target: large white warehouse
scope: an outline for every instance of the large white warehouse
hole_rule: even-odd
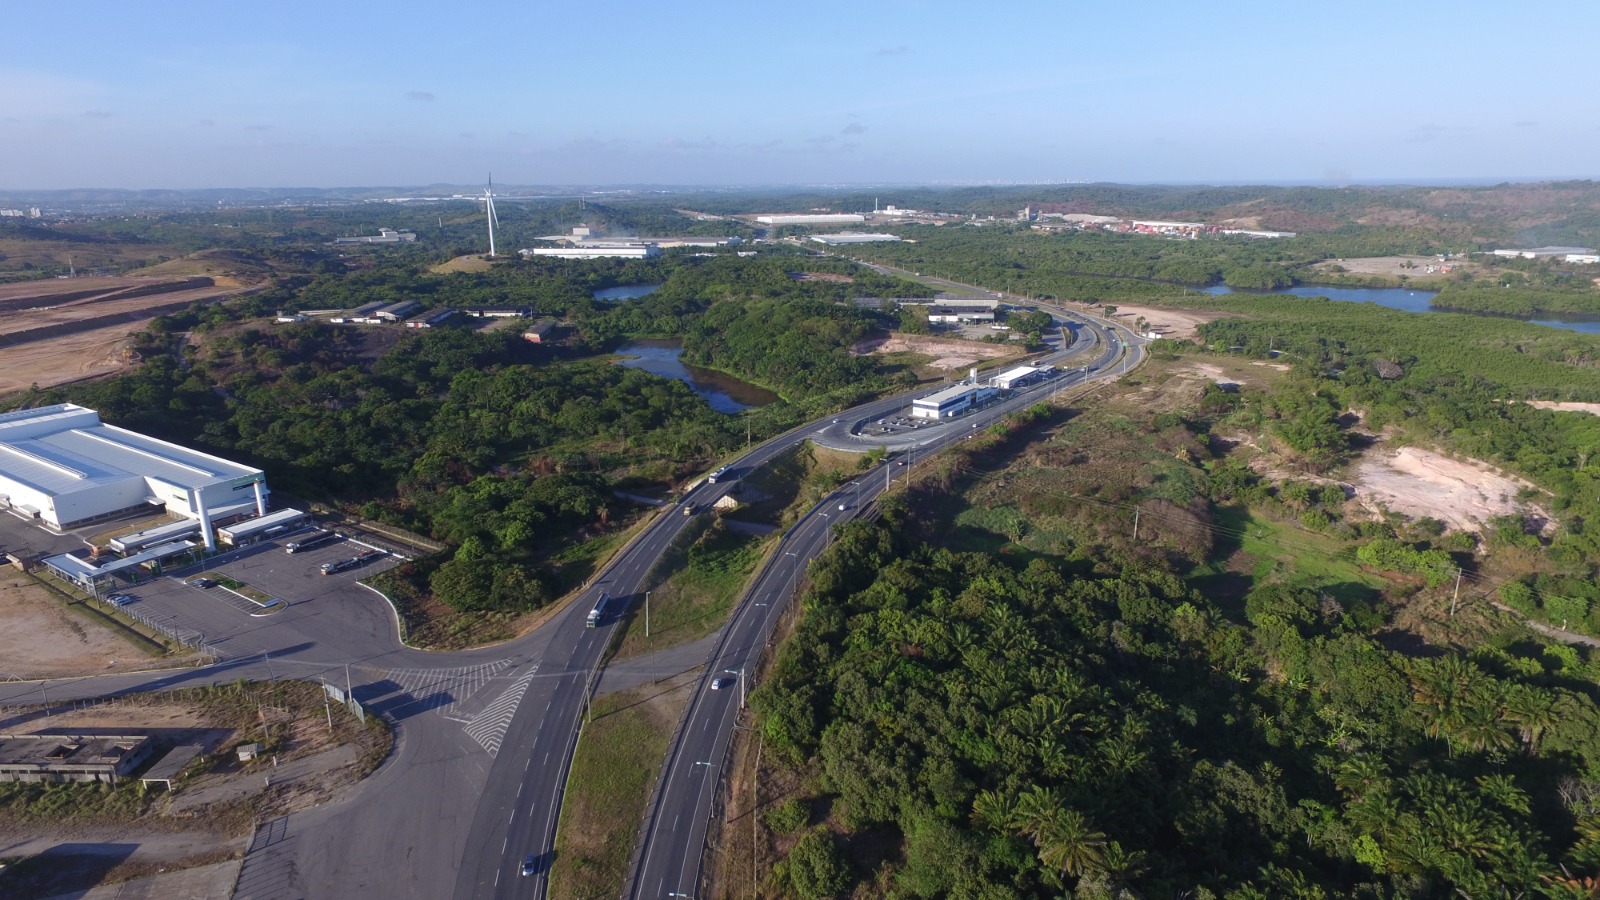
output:
[[[865,216],[857,214],[774,214],[757,216],[756,221],[761,224],[772,225],[791,225],[810,226],[860,224],[865,223]]]
[[[58,405],[0,414],[0,509],[62,529],[121,512],[163,505],[167,512],[199,521],[207,546],[216,545],[211,520],[250,512],[265,515],[268,492],[263,471],[103,423],[96,411],[72,404]]]

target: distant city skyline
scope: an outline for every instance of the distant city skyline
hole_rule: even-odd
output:
[[[1588,63],[1590,5],[1540,1],[1516,9],[1476,2],[1346,3],[1333,7],[1278,3],[974,4],[910,0],[792,5],[704,2],[693,6],[550,4],[314,4],[298,0],[245,9],[175,1],[150,8],[90,0],[65,15],[34,3],[7,10],[8,45],[0,73],[0,189],[315,187],[480,183],[488,172],[505,185],[946,184],[1075,182],[1176,183],[1478,182],[1600,176],[1600,74]]]

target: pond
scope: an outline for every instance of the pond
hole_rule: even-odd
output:
[[[1429,304],[1438,292],[1403,288],[1341,287],[1311,285],[1264,292],[1237,292],[1224,284],[1203,289],[1206,294],[1221,295],[1237,293],[1256,293],[1307,298],[1322,297],[1344,302],[1369,302],[1395,309],[1412,312],[1448,311],[1433,309]],[[1538,325],[1589,334],[1600,334],[1600,320],[1575,318],[1540,318],[1522,320]]]
[[[687,384],[716,411],[729,414],[773,403],[779,399],[777,394],[718,372],[681,363],[681,340],[640,340],[618,349],[617,354],[626,357],[619,364],[641,369],[660,376],[680,380]]]
[[[639,298],[647,295],[659,289],[663,285],[657,284],[642,284],[638,285],[622,285],[595,291],[593,295],[595,300],[608,303],[615,303]]]

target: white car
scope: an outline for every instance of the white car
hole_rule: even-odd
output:
[[[710,685],[710,690],[719,691],[733,684],[735,680],[731,677],[718,677],[713,679]]]

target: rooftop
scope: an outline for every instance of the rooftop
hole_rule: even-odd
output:
[[[0,415],[0,476],[28,485],[44,494],[59,496],[134,477],[151,478],[188,490],[240,478],[260,477],[262,471],[102,423],[96,411],[68,403]]]

